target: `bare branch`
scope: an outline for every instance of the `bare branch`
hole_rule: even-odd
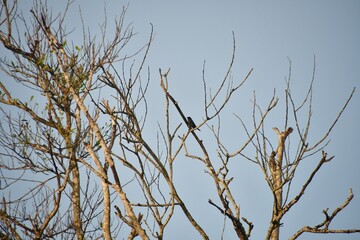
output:
[[[307,226],[303,227],[290,238],[289,239],[293,240],[298,238],[301,235],[306,232],[311,233],[325,234],[334,233],[360,233],[360,229],[329,229],[329,226],[334,217],[348,205],[353,198],[352,188],[351,190],[350,188],[348,197],[344,202],[344,203],[334,210],[332,214],[330,216],[328,213],[328,209],[322,211],[324,212],[325,218],[323,222],[313,227]]]

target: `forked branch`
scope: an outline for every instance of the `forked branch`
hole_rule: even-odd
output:
[[[360,229],[329,229],[329,226],[337,214],[341,211],[350,203],[354,196],[351,188],[349,191],[349,195],[342,205],[341,205],[337,208],[329,215],[328,213],[328,209],[322,211],[324,212],[325,218],[322,222],[315,226],[314,227],[306,226],[303,227],[291,237],[288,239],[293,240],[294,240],[301,236],[302,234],[307,232],[310,233],[326,234],[333,233],[359,233]]]

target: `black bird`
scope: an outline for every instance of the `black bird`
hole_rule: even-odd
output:
[[[188,116],[187,119],[187,123],[188,127],[192,130],[192,129],[196,128],[196,124],[194,122],[191,117]],[[202,130],[198,129],[196,129],[200,131]]]

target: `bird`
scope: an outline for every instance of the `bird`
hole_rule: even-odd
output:
[[[192,129],[196,128],[196,125],[190,116],[188,116],[187,119],[187,123],[188,127],[192,130]],[[198,129],[196,129],[200,131],[202,130]]]

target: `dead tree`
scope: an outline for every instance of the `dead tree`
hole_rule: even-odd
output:
[[[217,129],[210,122],[215,118],[219,118],[222,110],[235,92],[248,80],[249,76],[253,70],[251,69],[242,81],[234,85],[229,75],[233,65],[235,50],[235,39],[232,59],[224,78],[214,95],[207,94],[207,88],[205,76],[203,80],[204,88],[204,120],[195,129],[205,126],[209,126],[218,145],[217,158],[208,153],[208,148],[192,127],[186,134],[181,137],[186,156],[201,161],[204,165],[206,171],[212,178],[221,205],[218,205],[209,198],[209,204],[213,206],[231,221],[235,232],[240,239],[249,239],[254,225],[251,221],[240,215],[240,203],[233,196],[230,185],[236,176],[229,176],[228,164],[239,156],[257,165],[263,174],[273,196],[273,209],[268,230],[265,239],[280,240],[280,228],[283,224],[282,219],[301,198],[323,164],[330,162],[334,157],[328,157],[324,149],[328,143],[328,136],[336,124],[355,92],[354,88],[333,123],[324,134],[322,138],[310,145],[308,141],[311,120],[313,83],[315,74],[315,58],[314,63],[313,77],[307,93],[303,101],[297,106],[293,99],[290,88],[291,72],[291,61],[285,94],[285,105],[284,130],[280,131],[277,127],[272,128],[278,138],[277,144],[271,143],[265,130],[265,122],[270,111],[277,107],[278,99],[274,94],[264,111],[258,106],[255,94],[253,101],[253,129],[249,130],[240,117],[236,116],[243,127],[248,138],[243,145],[233,152],[228,151],[220,136],[220,122]],[[335,216],[349,204],[354,196],[350,188],[348,199],[329,216],[328,210],[324,210],[325,220],[314,227],[305,226],[293,235],[291,239],[295,239],[304,232],[321,233],[358,233],[360,229],[329,229],[329,225]],[[319,163],[312,171],[300,190],[292,199],[289,194],[297,168],[306,158],[313,158],[321,153]],[[165,73],[160,72],[161,86],[166,96],[167,109],[170,101],[179,114],[182,121],[187,125],[190,125],[177,99],[169,91],[169,70]],[[188,152],[185,143],[190,133],[202,150],[202,155],[194,155]],[[288,151],[290,142],[288,139],[292,133],[298,136],[298,149],[293,157]],[[304,127],[299,120],[300,111],[307,107],[308,114]],[[256,158],[245,155],[244,150],[252,146]],[[220,91],[225,92],[225,98],[219,102]],[[221,161],[222,165],[216,169],[214,163]],[[294,126],[289,126],[292,119]],[[260,118],[255,117],[258,111]],[[205,64],[202,72],[205,73]]]

